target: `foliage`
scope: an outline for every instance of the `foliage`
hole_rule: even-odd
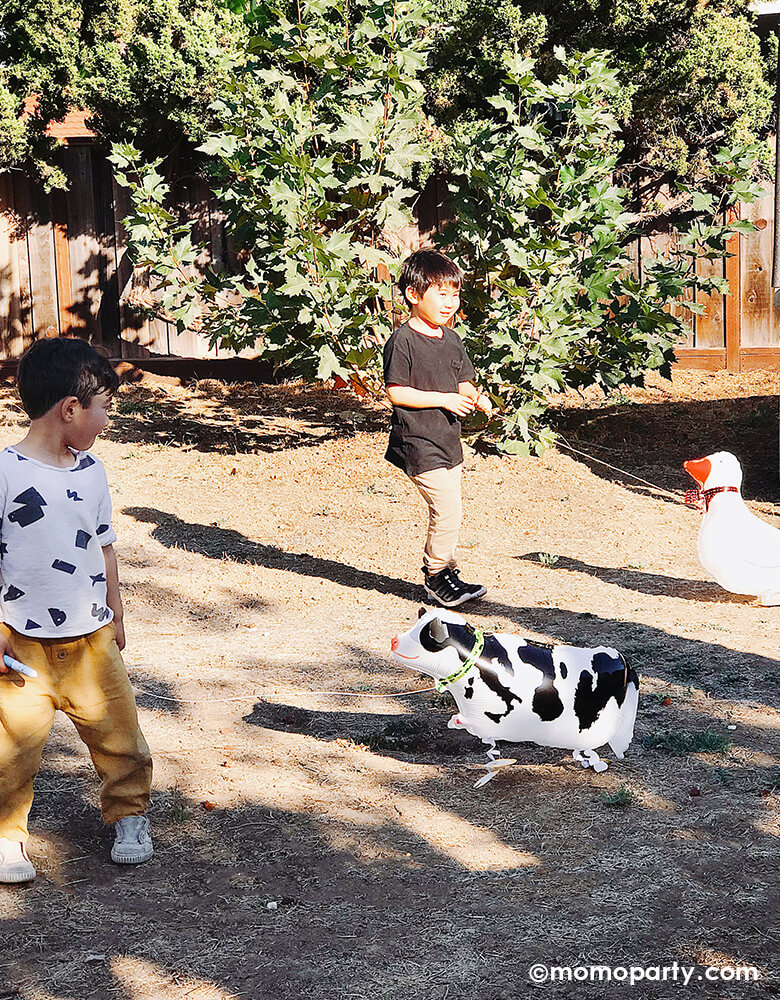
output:
[[[0,164],[17,162],[24,157],[26,150],[26,132],[25,125],[18,113],[18,104],[11,90],[7,87],[4,73],[0,70]]]
[[[74,86],[74,98],[94,112],[93,125],[105,140],[133,142],[148,155],[165,154],[170,175],[171,150],[178,144],[190,149],[204,138],[211,120],[209,105],[222,91],[225,81],[223,71],[225,56],[239,58],[249,34],[244,25],[220,0],[116,0],[101,5],[83,28],[78,82]]]
[[[344,54],[342,22],[321,15],[343,15],[342,0],[308,0],[301,8],[305,23],[294,24],[272,7],[279,26],[268,40],[252,43],[259,56],[249,87],[240,73],[233,78],[232,99],[221,104],[224,125],[201,146],[215,164],[219,198],[242,263],[241,274],[197,280],[190,267],[197,253],[187,228],[165,209],[165,186],[157,169],[142,167],[132,149],[118,147],[114,160],[133,192],[137,212],[128,222],[142,264],[152,268],[169,315],[183,327],[199,312],[195,291],[210,306],[205,325],[214,341],[236,349],[252,344],[275,360],[323,379],[337,372],[363,390],[377,390],[381,346],[390,325],[385,305],[392,290],[372,269],[397,266],[384,235],[405,221],[399,205],[411,167],[421,162],[418,73],[424,54],[417,28],[423,12],[401,3],[381,8],[366,0],[351,6],[350,44]],[[543,421],[550,393],[597,384],[607,391],[621,384],[640,384],[648,368],[668,373],[674,346],[688,328],[668,307],[687,296],[691,314],[705,310],[696,295],[728,291],[724,279],[696,276],[695,258],[721,259],[730,234],[752,228],[750,223],[723,220],[728,205],[752,199],[759,189],[748,180],[755,151],[722,151],[713,156],[712,185],[682,193],[688,211],[672,256],[643,260],[641,282],[627,248],[634,236],[627,195],[610,180],[620,149],[617,124],[607,106],[621,84],[603,54],[571,55],[556,49],[559,74],[548,83],[535,76],[533,59],[507,58],[507,87],[491,101],[496,120],[452,145],[459,168],[449,181],[454,219],[437,240],[467,271],[462,296],[467,326],[463,333],[475,366],[498,411],[492,421],[480,416],[471,428],[485,445],[524,454],[552,439]]]
[[[113,141],[135,142],[149,159],[162,153],[189,162],[193,144],[203,138],[209,119],[208,107],[221,87],[221,52],[240,53],[247,32],[244,23],[217,0],[50,0],[45,4],[31,4],[22,0],[4,0],[0,17],[0,132],[0,167],[30,164],[49,186],[63,186],[66,182],[58,163],[55,143],[44,134],[49,120],[61,120],[70,107],[83,107],[94,113],[89,123],[106,146]],[[38,112],[20,121],[23,100],[32,93],[38,96]]]
[[[420,143],[422,87],[416,79],[425,61],[425,0],[301,0],[293,20],[282,3],[252,4],[253,17],[262,32],[250,40],[251,64],[235,66],[222,98],[211,106],[221,122],[200,147],[212,163],[213,183],[241,264],[241,274],[214,276],[198,286],[199,294],[213,306],[205,326],[213,341],[235,349],[256,343],[271,358],[323,379],[337,373],[364,388],[379,388],[378,351],[392,324],[386,305],[392,294],[390,282],[378,276],[378,267],[387,275],[398,267],[386,234],[412,221],[403,201],[414,193],[407,185],[413,168],[427,155]],[[197,279],[179,280],[195,253],[185,231],[164,208],[166,188],[156,168],[141,170],[133,149],[120,145],[113,159],[139,206],[129,224],[141,264],[153,265],[166,310],[183,327],[197,310],[191,295]]]
[[[133,262],[136,267],[148,268],[154,276],[155,299],[166,316],[176,322],[180,332],[195,322],[201,314],[201,305],[198,301],[201,277],[194,267],[198,252],[193,243],[189,221],[179,221],[169,207],[170,187],[159,171],[161,158],[149,164],[144,163],[138,150],[129,144],[116,144],[110,157],[118,183],[128,188],[136,210],[122,220],[132,249]]]
[[[669,754],[682,756],[697,753],[727,753],[731,746],[731,742],[725,734],[713,731],[688,731],[677,729],[673,730],[664,730],[648,734],[645,740],[646,745],[655,749],[659,749]]]
[[[429,111],[445,132],[469,132],[473,122],[492,117],[489,101],[501,88],[503,60],[514,51],[537,58],[537,71],[548,81],[555,72],[554,49],[561,45],[572,50],[611,50],[620,85],[609,99],[622,128],[625,143],[621,164],[642,163],[645,170],[693,175],[709,165],[711,155],[719,144],[750,143],[765,135],[771,114],[776,43],[773,35],[761,46],[748,3],[730,0],[695,3],[686,0],[569,0],[541,6],[531,0],[503,0],[488,6],[480,0],[437,0],[436,38],[432,54]],[[449,152],[444,142],[440,153],[445,160]]]
[[[764,134],[771,109],[775,38],[760,44],[746,1],[726,0],[694,3],[689,0],[573,0],[541,5],[532,0],[500,0],[488,6],[480,0],[432,0],[436,7],[425,23],[432,60],[427,78],[430,147],[442,163],[450,160],[450,135],[468,136],[495,113],[488,100],[501,90],[504,59],[516,52],[537,57],[537,72],[549,82],[557,73],[553,48],[613,50],[620,86],[609,99],[623,131],[624,149],[619,166],[639,162],[652,171],[672,170],[691,175],[708,167],[718,143],[749,142]],[[3,0],[0,19],[0,167],[32,163],[49,185],[65,184],[53,142],[44,135],[47,121],[61,119],[70,105],[88,108],[101,141],[133,143],[149,159],[166,155],[165,176],[189,172],[198,159],[191,154],[215,122],[208,106],[224,94],[226,64],[242,59],[252,22],[258,37],[273,21],[263,0],[50,0],[45,4]],[[19,123],[23,99],[32,93],[40,96],[39,112]]]
[[[686,194],[688,211],[675,253],[642,261],[642,281],[637,276],[627,247],[632,236],[627,193],[614,186],[611,177],[618,157],[617,123],[608,109],[609,100],[621,84],[601,53],[567,56],[558,49],[559,75],[549,84],[535,76],[533,59],[509,58],[507,79],[510,87],[491,100],[498,121],[454,145],[454,159],[460,166],[449,183],[454,217],[437,241],[463,265],[467,275],[462,297],[469,330],[465,338],[474,364],[500,413],[479,430],[481,439],[507,451],[525,453],[551,438],[540,424],[551,392],[597,384],[607,391],[621,384],[641,384],[646,370],[657,369],[668,375],[675,345],[688,330],[683,319],[669,312],[668,304],[689,294],[728,291],[725,279],[696,276],[695,257],[723,258],[730,233],[753,228],[749,222],[722,222],[725,209],[738,200],[752,201],[759,189],[748,180],[755,152],[720,151],[712,160],[718,183],[710,191],[692,190]],[[701,302],[684,303],[690,312],[704,312]]]
[[[632,805],[636,802],[636,795],[630,788],[625,785],[621,785],[612,792],[606,792],[602,793],[602,800],[605,805],[614,808],[626,808]]]

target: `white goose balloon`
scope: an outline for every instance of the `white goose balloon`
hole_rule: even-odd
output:
[[[780,604],[780,530],[762,521],[748,510],[741,496],[742,470],[738,459],[730,452],[718,452],[703,458],[684,462],[683,467],[699,486],[699,490],[694,492],[694,504],[704,510],[698,536],[697,550],[701,567],[724,589],[735,594],[756,596],[760,604],[768,606]]]

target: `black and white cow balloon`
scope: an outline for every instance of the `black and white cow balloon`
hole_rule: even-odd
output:
[[[450,728],[462,728],[491,746],[497,741],[526,742],[572,750],[575,760],[600,772],[608,767],[594,750],[607,743],[621,760],[633,737],[639,688],[637,675],[616,650],[606,647],[589,648],[542,644],[507,633],[484,634],[453,612],[439,610],[422,614],[414,628],[393,638],[391,646],[394,657],[411,669],[428,674],[436,680],[438,689],[451,691],[459,710],[449,723]]]

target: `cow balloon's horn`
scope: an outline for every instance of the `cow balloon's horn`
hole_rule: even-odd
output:
[[[433,618],[430,623],[430,635],[434,642],[438,643],[443,645],[448,640],[449,636],[446,628],[438,618]]]

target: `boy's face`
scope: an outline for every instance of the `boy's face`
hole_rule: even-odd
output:
[[[94,396],[88,406],[84,407],[76,401],[73,406],[73,418],[69,425],[68,445],[78,451],[88,450],[108,423],[108,413],[112,400],[112,394],[104,391]]]
[[[411,308],[412,315],[421,319],[432,326],[448,325],[457,312],[460,304],[460,297],[459,290],[453,283],[433,283],[422,295],[414,289],[408,288],[405,293]]]

